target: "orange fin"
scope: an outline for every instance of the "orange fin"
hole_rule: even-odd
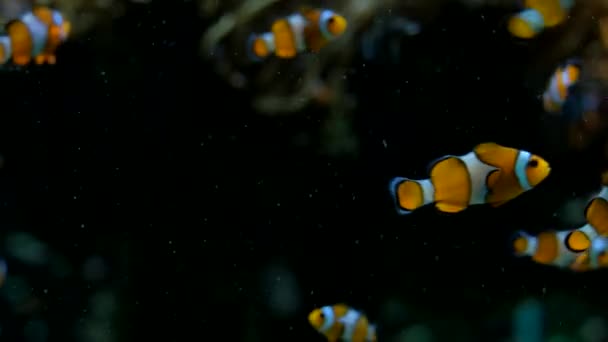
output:
[[[577,272],[581,272],[588,271],[590,268],[590,260],[588,252],[585,252],[578,256],[577,256],[575,260],[570,267],[571,270]]]
[[[284,58],[291,58],[295,57],[297,53],[296,42],[294,32],[287,19],[283,18],[276,21],[274,23],[271,30],[274,35],[275,39],[275,53],[277,57]]]
[[[430,178],[435,190],[434,195],[437,209],[444,212],[453,213],[459,212],[467,208],[472,194],[472,186],[469,172],[465,163],[458,157],[451,156],[442,159],[434,164],[430,171]]]
[[[592,200],[589,204],[585,210],[585,217],[588,223],[596,230],[598,234],[603,235],[608,235],[608,202],[604,198],[598,197]]]
[[[440,211],[446,213],[458,213],[464,210],[468,207],[468,204],[461,203],[459,204],[452,203],[446,202],[439,202],[439,201],[435,203],[435,207]]]
[[[495,167],[502,168],[506,165],[514,164],[517,157],[518,151],[517,149],[505,147],[492,142],[478,144],[473,150],[478,159],[483,162],[487,164]]]
[[[308,15],[312,12],[318,11],[318,9],[308,5],[300,5],[298,9],[298,13],[299,13],[306,17]]]
[[[487,201],[490,205],[491,206],[495,208],[499,207],[503,205],[509,201],[505,200],[499,201],[494,201],[488,200]]]
[[[487,177],[486,178],[486,185],[488,189],[493,189],[498,183],[500,179],[501,174],[501,170],[499,168],[488,173]]]

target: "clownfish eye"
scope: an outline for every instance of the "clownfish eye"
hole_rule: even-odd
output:
[[[534,159],[531,159],[527,164],[528,167],[534,168],[538,167],[539,163],[538,160]]]

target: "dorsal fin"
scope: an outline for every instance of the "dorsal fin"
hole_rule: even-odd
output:
[[[309,5],[302,5],[298,7],[298,12],[305,16],[306,14],[311,12],[311,11],[315,10],[315,8]]]

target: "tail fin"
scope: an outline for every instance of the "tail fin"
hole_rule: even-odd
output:
[[[530,8],[522,11],[516,14],[509,19],[508,26],[508,31],[515,37],[523,39],[529,39],[538,35],[545,27],[544,17],[539,11]]]
[[[248,58],[253,61],[258,62],[262,60],[261,58],[257,56],[254,52],[254,45],[259,36],[259,35],[252,33],[248,38],[246,45],[246,50]]]
[[[251,34],[248,39],[246,48],[248,56],[252,61],[258,62],[264,59],[273,53],[275,49],[274,42],[274,38],[272,33],[264,33],[262,34]]]
[[[394,177],[389,184],[389,191],[395,205],[398,214],[403,215],[409,214],[415,210],[432,202],[432,198],[433,188],[430,180],[414,180],[402,177]]]
[[[529,257],[533,256],[536,249],[537,242],[536,237],[532,236],[524,231],[517,231],[510,240],[511,244],[511,249],[513,253],[517,256],[522,257]]]
[[[0,36],[0,64],[4,64],[6,63],[11,59],[12,55],[12,48],[11,44],[10,37],[6,36]]]

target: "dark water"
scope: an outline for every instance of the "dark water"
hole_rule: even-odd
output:
[[[387,300],[397,298],[411,307],[400,323],[435,322],[436,332],[439,341],[450,340],[450,331],[470,331],[477,341],[490,341],[509,334],[508,306],[527,296],[570,296],[589,315],[606,307],[604,273],[575,275],[513,259],[507,252],[509,235],[520,228],[538,232],[554,223],[552,214],[573,190],[584,189],[590,168],[580,166],[586,157],[557,152],[542,136],[541,108],[525,78],[532,51],[513,43],[499,25],[502,13],[488,11],[469,13],[455,8],[419,36],[404,40],[399,65],[357,61],[347,77],[358,102],[354,119],[361,150],[357,160],[319,156],[316,146],[296,147],[291,138],[305,127],[316,127],[326,113],[314,110],[305,118],[270,118],[257,115],[250,106],[249,94],[232,89],[198,55],[199,39],[206,23],[196,16],[194,3],[129,7],[126,15],[112,21],[110,38],[101,29],[63,47],[57,67],[35,68],[28,72],[2,72],[3,104],[0,117],[0,147],[6,163],[0,179],[0,222],[5,228],[31,231],[77,263],[92,249],[109,255],[116,267],[111,283],[121,294],[118,328],[124,338],[145,333],[166,341],[211,340],[216,333],[224,340],[243,340],[256,334],[261,340],[322,341],[306,323],[307,312],[317,306],[345,300],[381,322],[380,308]],[[483,140],[537,151],[558,167],[546,184],[499,210],[477,208],[457,217],[442,216],[424,209],[408,218],[397,217],[386,193],[388,178],[397,175],[423,176],[428,161],[445,154],[462,154]],[[267,306],[268,293],[260,286],[259,275],[269,263],[280,263],[295,272],[301,297],[297,315],[285,318],[273,316]],[[53,297],[43,315],[51,321],[51,340],[72,340],[70,329],[88,296],[86,284],[74,278],[62,286],[73,299],[67,305]]]

